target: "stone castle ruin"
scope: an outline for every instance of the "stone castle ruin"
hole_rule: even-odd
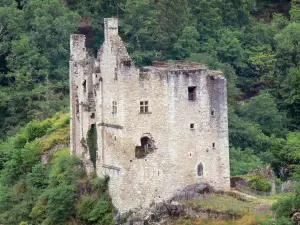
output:
[[[97,175],[102,177],[106,175],[110,176],[109,189],[114,204],[121,212],[138,207],[147,207],[150,203],[168,199],[177,191],[189,185],[202,182],[208,183],[216,189],[226,190],[230,188],[227,102],[226,79],[220,71],[211,71],[196,63],[176,63],[154,62],[152,66],[144,67],[140,69],[136,68],[123,43],[118,34],[118,20],[114,18],[109,18],[104,20],[105,41],[99,50],[96,58],[89,57],[85,45],[85,35],[71,35],[70,75],[71,117],[71,153],[82,157],[88,172],[96,171]]]

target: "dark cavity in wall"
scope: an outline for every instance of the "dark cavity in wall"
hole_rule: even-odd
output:
[[[141,146],[136,146],[135,151],[135,157],[139,159],[144,158],[149,154],[153,152],[156,148],[154,144],[154,140],[152,139],[151,135],[147,136],[143,136],[140,140],[141,142]]]
[[[97,149],[97,132],[95,124],[92,124],[90,129],[87,134],[87,143],[90,156],[90,158],[93,164],[94,168],[96,168]]]

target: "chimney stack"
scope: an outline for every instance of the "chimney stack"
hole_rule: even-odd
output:
[[[114,37],[118,36],[118,19],[116,18],[104,18],[104,29],[105,41],[110,41],[114,39]]]

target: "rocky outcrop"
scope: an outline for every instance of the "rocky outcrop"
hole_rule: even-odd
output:
[[[183,203],[182,201],[187,200],[194,200],[199,199],[205,195],[215,193],[212,187],[205,183],[197,183],[199,184],[190,185],[181,190],[174,194],[174,196],[167,201],[153,203],[149,208],[145,209],[137,209],[118,215],[115,221],[115,225],[141,225],[152,224],[152,223],[164,225],[165,224],[172,224],[169,222],[178,217],[184,218],[195,219],[199,218],[204,219],[211,219],[215,220],[228,219],[235,219],[240,217],[240,215],[230,212],[208,209],[202,206],[198,205],[195,206],[188,204]]]
[[[256,169],[249,172],[248,174],[251,175],[255,176],[259,176],[266,179],[267,180],[271,183],[272,187],[271,193],[270,194],[272,195],[276,193],[276,177],[274,172],[272,168],[268,166],[266,167],[260,167]]]
[[[245,178],[237,176],[233,176],[235,177],[231,177],[230,180],[230,186],[231,188],[235,188],[239,185],[247,186],[248,184],[248,182]]]
[[[205,208],[199,205],[197,206],[193,206],[181,202],[173,201],[171,202],[163,202],[154,204],[151,208],[139,211],[138,212],[134,211],[128,214],[119,215],[116,220],[116,225],[144,225],[153,223],[163,225],[172,224],[171,221],[177,218],[195,219],[202,218],[200,219],[221,220],[233,220],[241,217],[241,215],[237,214],[231,212],[214,210]]]
[[[41,157],[41,161],[43,165],[44,165],[48,164],[51,160],[53,153],[59,150],[60,149],[69,147],[69,144],[62,144],[60,143],[55,145],[45,152],[43,154]]]
[[[293,213],[292,219],[296,225],[300,225],[300,212],[297,212]]]
[[[230,178],[230,184],[231,188],[234,188],[242,192],[248,193],[248,194],[256,196],[257,195],[272,195],[276,193],[276,177],[274,172],[271,167],[267,166],[268,167],[259,167],[251,171],[246,175],[242,176],[235,176]],[[266,181],[271,184],[271,191],[269,192],[257,191],[259,190],[252,189],[250,184],[253,177],[258,177],[263,179]]]
[[[197,184],[190,185],[186,186],[183,190],[181,190],[174,194],[174,195],[171,199],[171,201],[178,201],[189,200],[193,200],[198,199],[205,194],[209,193],[213,193],[214,191],[212,187],[206,183],[199,183]]]
[[[289,181],[284,182],[281,187],[281,191],[284,193],[294,192],[295,191],[295,187],[298,185],[300,185],[300,182],[288,180]]]

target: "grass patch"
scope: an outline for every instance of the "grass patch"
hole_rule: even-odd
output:
[[[258,200],[254,200],[250,202],[246,202],[237,200],[237,199],[227,195],[207,195],[209,196],[204,196],[202,199],[198,200],[185,201],[186,204],[188,204],[196,206],[201,206],[208,209],[211,209],[219,211],[226,211],[236,213],[242,215],[250,214],[255,215],[263,215],[267,213],[269,209],[269,205],[264,204],[260,201]]]
[[[60,112],[56,114],[55,115],[52,119],[51,117],[52,123],[52,125],[50,129],[48,129],[48,132],[51,132],[59,129],[66,126],[69,126],[70,120],[70,115],[69,113],[65,114],[64,114]]]
[[[199,218],[200,219],[185,219],[181,218],[173,221],[171,224],[176,225],[242,225],[259,225],[261,221],[265,220],[270,214],[270,209],[271,205],[267,204],[260,199],[251,199],[251,201],[241,201],[229,195],[214,194],[212,195],[208,195],[203,197],[202,199],[196,200],[185,201],[185,203],[194,206],[200,206],[204,208],[213,210],[217,211],[221,211],[225,213],[233,213],[241,215],[240,219],[232,220],[216,220],[212,219],[208,220]]]
[[[265,204],[265,202],[260,199],[248,201],[241,201],[231,196],[218,194],[208,195],[203,197],[202,199],[185,201],[185,203],[194,206],[200,206],[204,208],[211,209],[217,211],[240,214],[242,218],[234,220],[216,220],[194,219],[196,220],[188,219],[182,219],[174,220],[171,224],[178,225],[242,225],[257,225],[267,217],[271,214],[270,211],[270,204]]]
[[[54,152],[51,158],[51,163],[53,163],[57,158],[61,157],[65,157],[70,155],[70,148],[64,148],[60,149],[58,151]]]
[[[252,215],[244,215],[241,219],[235,220],[200,220],[202,219],[194,220],[181,220],[175,221],[174,225],[257,225],[261,223],[259,222],[265,218],[263,217],[259,217]]]
[[[49,135],[45,136],[40,139],[40,142],[41,152],[44,152],[48,150],[52,147],[57,144],[68,144],[70,140],[70,129],[68,125],[67,127],[63,127]]]
[[[285,198],[290,197],[294,194],[292,193],[282,193],[278,194],[269,196],[263,196],[257,197],[261,200],[267,204],[271,204],[270,205],[277,202],[277,201]]]

